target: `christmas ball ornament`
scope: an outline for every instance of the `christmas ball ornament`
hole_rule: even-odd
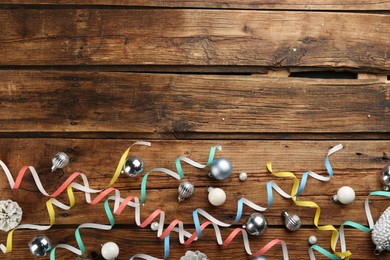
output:
[[[309,237],[308,240],[309,244],[312,245],[316,244],[317,242],[317,237],[313,235]]]
[[[225,202],[226,198],[226,194],[222,189],[218,188],[209,187],[208,190],[209,194],[208,195],[208,199],[211,204],[215,206],[219,206],[223,204]]]
[[[113,242],[108,242],[104,244],[101,249],[101,254],[104,259],[109,260],[113,260],[118,257],[119,253],[119,248],[117,244]]]
[[[283,210],[282,215],[284,219],[284,223],[287,229],[291,231],[295,231],[299,229],[301,225],[301,221],[299,217],[300,216],[298,216],[294,214],[288,214],[288,212],[284,211]]]
[[[351,187],[347,186],[343,186],[338,190],[336,195],[332,195],[334,196],[332,198],[334,202],[339,202],[346,205],[349,204],[350,204],[354,201],[355,197],[355,193],[354,191]]]
[[[187,251],[185,255],[180,258],[180,260],[206,260],[208,259],[206,255],[198,250],[194,252],[189,250],[190,251]]]
[[[228,159],[224,158],[217,158],[211,163],[210,168],[209,176],[214,178],[218,180],[223,180],[228,178],[231,176],[233,169],[231,162]]]
[[[22,210],[18,204],[18,203],[11,200],[1,200],[0,203],[0,229],[7,232],[12,229],[16,228],[19,224],[22,218],[23,213]]]
[[[191,182],[185,181],[179,185],[178,190],[179,195],[178,198],[179,202],[181,202],[185,199],[190,197],[194,192],[194,186]]]
[[[375,245],[376,245],[376,249],[374,251],[375,255],[379,255],[382,251],[390,251],[390,207],[388,207],[385,211],[379,218],[375,224],[372,231],[372,240]]]
[[[241,181],[245,181],[247,178],[247,173],[243,172],[241,174],[240,172],[239,179]]]
[[[389,191],[390,189],[390,164],[389,166],[385,166],[382,170],[380,178],[381,183],[383,184],[383,188],[385,191]]]
[[[126,174],[127,176],[134,177],[138,175],[143,171],[144,167],[142,159],[138,157],[134,156],[132,156],[127,159],[123,167],[123,169],[122,173]]]
[[[249,218],[246,223],[242,226],[250,235],[258,236],[264,233],[268,226],[267,220],[265,218],[263,214],[259,213],[253,213]]]
[[[159,227],[159,223],[157,222],[153,222],[151,225],[151,230],[156,231],[157,231]]]
[[[265,260],[269,259],[265,256],[259,256],[251,258],[251,260]]]
[[[53,172],[57,169],[63,169],[69,162],[69,158],[67,154],[63,152],[58,152],[52,159],[52,166],[51,171]]]
[[[33,238],[28,244],[31,252],[34,256],[40,257],[44,257],[52,248],[51,243],[48,237],[44,235],[38,235],[34,237]]]

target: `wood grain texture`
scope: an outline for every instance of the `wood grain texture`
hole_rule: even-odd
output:
[[[110,231],[102,231],[83,229],[81,231],[81,235],[84,240],[87,253],[96,252],[100,252],[101,245],[109,241],[114,241],[120,246],[120,254],[117,260],[121,260],[128,259],[138,252],[146,253],[162,259],[164,251],[163,245],[163,241],[157,238],[155,232],[151,231],[148,227],[144,229],[133,227],[117,227]],[[282,238],[286,241],[289,251],[290,259],[309,259],[307,252],[308,247],[307,238],[311,235],[317,235],[319,245],[328,249],[329,245],[330,233],[307,228],[303,228],[296,232],[288,232],[282,229],[270,228],[260,237],[250,239],[252,250],[254,253],[268,242],[276,237]],[[180,245],[176,234],[171,236],[171,257],[168,259],[179,259],[188,250],[196,251],[197,250],[206,253],[209,259],[232,259],[232,254],[237,259],[251,259],[246,254],[242,242],[242,237],[238,235],[231,244],[226,247],[218,246],[212,229],[207,229],[200,240],[188,246]],[[347,244],[356,246],[352,258],[364,260],[369,259],[384,259],[385,254],[377,258],[373,253],[374,248],[369,234],[353,230],[347,230]],[[34,231],[27,231],[21,232],[15,231],[15,251],[1,258],[6,260],[17,259],[37,259],[30,255],[27,245],[28,241],[38,232]],[[54,244],[65,242],[76,246],[74,234],[74,229],[66,228],[64,229],[50,230],[45,233],[52,238]],[[267,253],[268,260],[282,259],[281,246],[276,246]],[[75,255],[59,248],[56,252],[57,259],[74,259]],[[223,238],[226,238],[232,230],[230,227],[222,229]],[[318,260],[323,260],[328,259],[317,253],[316,256]],[[43,259],[49,259],[49,257],[44,257]],[[58,236],[59,231],[62,235]]]
[[[207,171],[184,165],[186,179],[195,183],[196,191],[193,197],[179,204],[177,200],[177,180],[157,173],[149,176],[147,201],[142,210],[142,220],[159,207],[166,212],[166,224],[177,218],[183,220],[189,230],[193,230],[191,211],[201,207],[223,221],[232,222],[236,211],[235,203],[241,197],[245,197],[261,205],[266,205],[265,183],[271,179],[287,191],[291,188],[292,181],[274,177],[265,170],[265,161],[272,161],[274,170],[279,171],[292,170],[300,177],[302,172],[310,169],[325,175],[324,157],[328,149],[337,143],[330,141],[153,141],[151,147],[134,147],[131,154],[144,158],[146,170],[156,167],[164,167],[174,169],[175,158],[180,155],[186,155],[195,160],[202,162],[207,159],[210,146],[220,143],[223,147],[223,152],[218,152],[217,157],[224,156],[231,159],[235,170],[232,177],[224,181],[212,181],[207,176]],[[104,188],[110,179],[122,152],[132,141],[128,140],[17,139],[0,139],[0,159],[6,163],[14,174],[24,165],[34,164],[39,173],[44,186],[50,193],[74,171],[82,171],[87,175],[93,188]],[[381,168],[388,164],[390,141],[343,141],[344,149],[333,155],[330,159],[335,175],[331,181],[324,183],[309,179],[307,188],[299,199],[316,201],[322,208],[320,224],[330,224],[339,225],[346,220],[350,220],[365,224],[363,200],[371,191],[380,189],[378,178]],[[312,226],[313,210],[295,206],[289,201],[275,194],[274,204],[265,214],[271,227],[260,239],[252,237],[253,250],[258,249],[270,240],[277,237],[286,240],[289,247],[290,259],[307,259],[307,236],[316,235],[321,246],[328,248],[331,233],[319,231]],[[82,230],[81,234],[85,242],[88,252],[99,250],[101,244],[108,241],[115,241],[121,246],[121,259],[127,259],[135,253],[143,252],[162,258],[163,244],[149,228],[141,229],[134,225],[134,210],[127,209],[116,220],[119,225],[112,231]],[[55,244],[63,242],[75,245],[74,230],[79,224],[87,222],[108,223],[101,203],[95,206],[86,205],[81,194],[76,193],[76,206],[69,211],[56,210],[57,225],[47,232]],[[19,202],[24,212],[23,223],[46,224],[48,220],[44,205],[46,198],[37,192],[30,175],[26,175],[20,189],[10,192],[5,176],[1,173],[0,197]],[[179,246],[176,235],[172,235],[171,259],[177,259],[188,250],[202,250],[212,259],[229,259],[230,255],[235,254],[239,260],[247,258],[239,237],[233,244],[222,249],[216,245],[212,229],[206,229],[201,240],[188,247]],[[373,248],[369,234],[347,229],[347,243],[354,254],[353,259],[374,259]],[[15,231],[15,252],[1,259],[29,259],[26,244],[33,235],[42,232],[32,231]],[[341,185],[350,185],[356,190],[357,198],[353,205],[346,206],[336,205],[329,199]],[[286,208],[291,212],[299,214],[305,227],[295,233],[287,232],[281,227],[282,223],[280,212]],[[227,203],[217,209],[206,202],[206,187],[210,185],[220,187],[227,191]],[[50,156],[60,150],[65,151],[71,156],[71,162],[62,175],[60,171],[50,173]],[[141,178],[129,178],[122,176],[114,186],[121,189],[122,194],[138,196]],[[370,205],[375,219],[389,204],[388,200],[373,198]],[[269,252],[270,259],[281,259],[281,252],[279,246]],[[250,178],[244,183],[238,181],[238,174],[243,171],[248,172]],[[59,259],[69,259],[74,257],[63,250],[58,250]],[[243,220],[254,211],[245,207]],[[232,229],[222,229],[223,236],[225,239]],[[6,233],[0,233],[0,241],[5,241]],[[66,201],[62,195],[59,201]]]
[[[175,1],[177,0],[7,0],[1,2],[5,4],[43,4],[74,5],[103,5],[126,6],[133,6],[137,7],[141,6],[150,7],[200,8],[216,8],[227,9],[231,8],[236,9],[250,9],[291,10],[385,10],[389,10],[390,6],[390,1],[354,0],[346,0],[341,2],[336,0],[329,0],[325,2],[320,0],[304,1],[306,0],[286,0],[282,1],[266,0],[261,1],[259,0],[215,0],[211,1],[195,0]]]
[[[3,26],[0,36],[0,65],[188,65],[223,65],[279,67],[304,67],[351,68],[360,70],[389,72],[390,68],[388,41],[390,16],[381,14],[306,12],[285,12],[175,9],[63,9],[0,9],[0,22]]]
[[[73,72],[0,71],[1,110],[0,119],[0,132],[99,132],[159,134],[169,138],[188,138],[194,133],[232,134],[237,133],[351,133],[388,133],[390,129],[389,110],[389,84],[375,80],[333,80],[237,76],[168,75],[161,74],[101,73]]]

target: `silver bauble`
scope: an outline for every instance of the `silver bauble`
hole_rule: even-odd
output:
[[[132,156],[127,159],[123,167],[123,169],[122,173],[123,173],[131,177],[134,177],[138,175],[142,172],[144,168],[142,159],[138,157],[134,156]]]
[[[194,186],[191,182],[185,181],[181,183],[178,188],[179,195],[178,198],[179,202],[181,202],[185,199],[191,196],[194,192]]]
[[[381,183],[383,184],[383,188],[385,191],[389,191],[390,189],[390,164],[389,166],[385,166],[382,170],[380,178]]]
[[[378,255],[383,251],[390,251],[390,207],[388,207],[375,224],[372,231],[372,239],[373,243],[377,246],[374,252],[377,256]]]
[[[46,255],[52,248],[51,243],[48,237],[44,235],[38,235],[34,237],[33,238],[28,244],[31,252],[34,256],[41,257],[46,256]]]
[[[251,258],[251,260],[265,260],[269,259],[265,256],[259,256]]]
[[[51,170],[53,172],[57,169],[61,169],[65,167],[69,162],[69,158],[67,154],[63,152],[58,152],[52,159],[52,165],[53,163]]]
[[[214,178],[218,180],[223,180],[228,178],[231,176],[233,169],[233,167],[230,161],[231,160],[229,160],[225,158],[217,158],[211,163],[210,168],[209,176]]]
[[[265,218],[263,214],[259,213],[253,213],[249,218],[246,223],[242,226],[250,235],[258,236],[264,233],[268,226],[267,220]]]
[[[295,231],[299,229],[301,225],[301,221],[299,217],[300,216],[298,216],[294,214],[289,214],[285,211],[283,211],[282,214],[286,228],[291,231]]]

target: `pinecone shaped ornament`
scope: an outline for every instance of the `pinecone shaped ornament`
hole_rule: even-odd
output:
[[[390,207],[388,207],[375,224],[373,228],[372,235],[372,240],[376,247],[375,252],[374,250],[375,255],[379,255],[382,251],[390,251]]]

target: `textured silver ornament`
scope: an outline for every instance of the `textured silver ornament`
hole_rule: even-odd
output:
[[[372,235],[372,239],[373,243],[377,246],[374,252],[377,256],[378,255],[383,251],[390,251],[390,207],[388,207],[375,224],[373,228]]]
[[[7,232],[12,229],[16,228],[19,224],[22,218],[23,213],[22,210],[18,204],[18,203],[11,200],[3,200],[1,201],[0,202],[0,229]]]
[[[265,260],[269,259],[265,256],[259,256],[251,258],[251,260]]]
[[[69,162],[69,158],[67,154],[63,152],[58,152],[52,159],[52,165],[53,163],[51,170],[53,172],[57,169],[63,169]]]
[[[292,214],[288,214],[288,212],[284,211],[283,210],[282,214],[286,228],[291,231],[295,231],[299,229],[301,225],[301,221],[298,215]]]
[[[51,243],[48,237],[44,235],[38,235],[34,237],[33,238],[28,244],[31,252],[34,256],[41,257],[46,256],[46,255],[52,248]]]
[[[259,213],[253,213],[249,218],[246,223],[242,226],[250,235],[258,236],[264,233],[268,226],[267,220],[265,218],[263,214]]]
[[[194,192],[194,186],[191,182],[185,181],[181,183],[180,184],[178,188],[178,192],[179,194],[178,198],[179,202],[181,202],[185,199],[190,197]]]
[[[389,191],[390,189],[390,165],[383,167],[380,178],[380,180],[383,185],[383,189],[386,191]]]
[[[200,252],[201,251],[187,251],[185,255],[180,258],[180,260],[206,260],[208,259],[206,255],[205,254]]]
[[[132,156],[127,159],[123,167],[123,169],[122,173],[126,174],[127,176],[134,177],[138,175],[143,171],[144,167],[143,161],[141,158],[134,156]]]
[[[218,180],[223,180],[228,178],[231,176],[233,169],[233,167],[230,161],[231,160],[229,160],[225,158],[216,158],[218,159],[214,159],[210,166],[210,169],[209,176],[214,178]]]

